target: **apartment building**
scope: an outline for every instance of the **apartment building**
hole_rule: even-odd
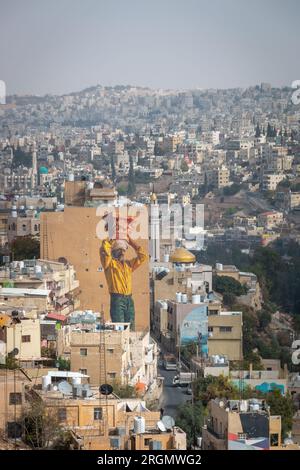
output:
[[[227,400],[215,399],[210,401],[208,406],[209,414],[205,424],[202,430],[202,446],[203,450],[271,450],[281,447],[281,416],[272,416],[265,401],[256,399],[242,400]]]

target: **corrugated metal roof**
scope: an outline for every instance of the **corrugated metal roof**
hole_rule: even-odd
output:
[[[47,296],[49,295],[51,291],[46,289],[39,289],[19,288],[4,288],[0,289],[0,295],[7,296]]]

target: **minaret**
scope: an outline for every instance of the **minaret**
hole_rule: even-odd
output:
[[[152,261],[160,261],[160,231],[159,210],[159,206],[157,203],[157,198],[155,193],[151,193],[150,215],[151,219],[150,220],[150,255]]]
[[[37,183],[37,157],[36,144],[35,141],[32,147],[32,164],[31,183],[31,189],[35,188],[35,187]]]

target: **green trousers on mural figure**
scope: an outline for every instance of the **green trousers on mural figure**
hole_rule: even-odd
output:
[[[125,322],[130,323],[131,330],[134,330],[135,324],[135,314],[134,303],[132,295],[115,294],[113,292],[110,297],[110,313],[112,322]]]

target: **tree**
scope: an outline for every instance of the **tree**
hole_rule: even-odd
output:
[[[189,362],[193,356],[195,356],[197,353],[197,342],[195,341],[191,342],[190,342],[181,347],[181,356]]]
[[[266,310],[262,309],[261,311],[257,312],[257,314],[259,322],[259,327],[263,329],[264,329],[268,326],[271,321],[272,317],[270,312]]]
[[[13,241],[11,245],[11,249],[13,256],[15,260],[20,260],[38,258],[40,255],[40,244],[38,240],[29,234],[28,236],[18,237]]]
[[[12,166],[14,168],[16,168],[20,166],[24,166],[28,168],[31,168],[32,166],[32,157],[30,153],[27,153],[20,149],[22,148],[18,147],[17,148],[14,153],[13,157]]]
[[[58,369],[62,371],[70,371],[70,360],[68,359],[62,358],[64,357],[59,357],[57,363],[58,361]]]
[[[213,289],[222,294],[233,294],[234,296],[238,296],[246,294],[248,290],[246,286],[241,284],[240,282],[235,279],[228,276],[215,276],[213,282]]]
[[[196,401],[201,401],[204,406],[208,404],[211,399],[218,398],[234,399],[238,399],[239,395],[238,389],[229,381],[228,377],[225,377],[222,375],[216,377],[212,376],[203,377],[199,378],[194,381],[193,386],[194,397]]]
[[[69,433],[64,431],[63,427],[59,421],[56,407],[51,408],[47,408],[41,399],[33,396],[32,395],[29,407],[25,409],[21,419],[24,425],[24,439],[27,444],[36,449],[53,449],[60,445],[61,442],[66,443]]]
[[[224,196],[232,196],[236,194],[240,191],[241,187],[241,185],[236,183],[234,183],[230,186],[228,186],[223,188],[223,192]]]
[[[282,437],[284,439],[292,428],[292,421],[295,410],[294,406],[293,401],[290,395],[282,395],[279,390],[275,390],[268,393],[267,396],[267,402],[270,407],[270,411],[271,415],[281,415]]]
[[[178,414],[176,420],[176,425],[183,429],[186,433],[187,437],[187,445],[190,449],[191,446],[196,444],[196,437],[201,435],[202,431],[202,427],[204,423],[204,408],[201,402],[198,402],[194,404],[195,405],[187,403],[179,407]]]

